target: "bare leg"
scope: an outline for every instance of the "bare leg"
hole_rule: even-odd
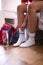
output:
[[[35,1],[34,3],[33,1],[29,7],[28,12],[28,24],[27,24],[29,32],[29,36],[28,40],[24,43],[21,44],[20,47],[27,47],[31,46],[35,44],[35,37],[34,39],[35,35],[36,27],[37,23],[37,19],[36,12],[42,9],[43,9],[43,1],[36,1],[38,2]]]
[[[18,18],[18,24],[19,28],[22,28],[22,24],[24,23],[24,20],[26,24],[27,15],[26,17],[24,14],[26,11],[27,13],[27,5],[25,4],[21,4],[23,5],[19,5],[17,8],[17,12]],[[24,24],[24,26],[25,26],[25,25]]]
[[[33,33],[35,32],[37,27],[36,28],[37,24],[37,17],[36,12],[42,9],[43,9],[43,1],[38,1],[36,2],[32,2],[32,4],[31,4],[29,9],[28,12],[28,22],[29,30],[32,34]]]
[[[25,36],[24,31],[26,23],[27,18],[27,14],[25,17],[24,13],[27,12],[27,5],[26,4],[22,4],[18,6],[17,10],[18,20],[19,32],[19,38],[16,44],[12,45],[14,46],[18,46],[23,42],[25,41]]]

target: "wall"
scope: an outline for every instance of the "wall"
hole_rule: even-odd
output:
[[[4,17],[1,10],[0,13],[0,30],[1,28],[5,22],[4,19]]]
[[[9,11],[11,12],[7,11],[3,11],[2,14],[3,12],[3,17],[6,18],[14,19],[14,26],[16,27],[18,24],[17,15],[18,14],[13,12]]]
[[[21,0],[2,0],[2,9],[5,10],[15,12],[17,11],[17,7],[20,3]]]
[[[2,22],[0,24],[1,26],[3,23],[3,19],[4,18],[11,18],[15,19],[15,26],[16,26],[18,21],[17,20],[17,7],[20,3],[20,0],[2,0],[2,15],[0,15],[4,17],[3,18],[1,18]],[[0,11],[0,13],[1,13],[1,12]]]

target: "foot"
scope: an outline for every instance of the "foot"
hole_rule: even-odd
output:
[[[35,42],[34,38],[29,38],[28,40],[20,45],[18,46],[23,47],[27,47],[31,46],[35,44]]]
[[[25,41],[25,37],[23,33],[21,34],[20,34],[19,38],[17,42],[18,43],[13,44],[13,46],[18,46]]]

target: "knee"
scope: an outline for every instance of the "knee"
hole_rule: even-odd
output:
[[[17,12],[20,11],[20,5],[18,5],[17,8]]]
[[[28,13],[35,12],[36,12],[36,10],[34,4],[30,4],[28,7]]]
[[[17,13],[18,11],[20,13],[22,10],[22,5],[18,5],[17,9]]]

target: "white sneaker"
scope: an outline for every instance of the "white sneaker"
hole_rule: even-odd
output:
[[[17,43],[13,44],[13,46],[18,46],[25,41],[25,36],[23,32],[21,35],[21,32],[18,40]]]
[[[35,44],[35,42],[34,38],[29,38],[28,40],[20,45],[18,46],[23,47],[27,47],[31,46]]]

